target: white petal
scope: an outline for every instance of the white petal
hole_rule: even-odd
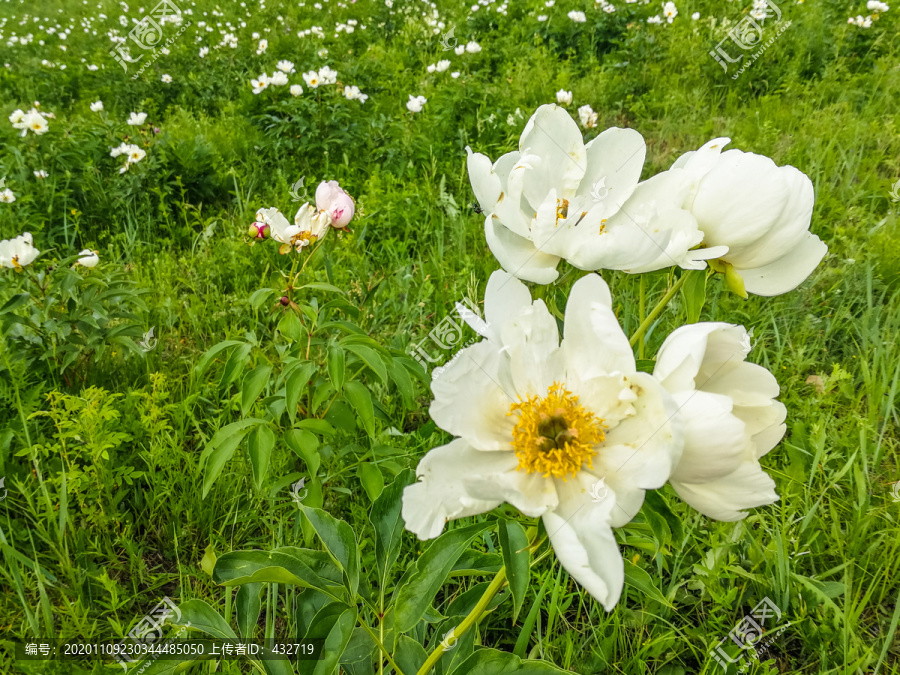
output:
[[[774,482],[763,470],[757,461],[743,463],[735,472],[718,480],[701,484],[693,484],[672,482],[673,487],[682,499],[701,513],[717,520],[730,522],[742,519],[747,515],[746,509],[773,503],[778,500]]]
[[[491,160],[486,156],[480,153],[474,153],[467,145],[467,164],[469,179],[477,201],[481,208],[490,213],[497,202],[501,191],[501,179],[494,174]]]
[[[537,249],[531,241],[517,235],[489,216],[485,223],[485,233],[488,246],[502,267],[508,272],[518,278],[541,284],[549,284],[559,276],[556,268],[560,259],[542,252]]]
[[[563,566],[573,579],[605,607],[610,612],[619,600],[624,583],[624,564],[612,530],[609,524],[610,512],[615,503],[615,495],[611,490],[601,502],[594,502],[589,492],[594,480],[589,474],[580,474],[567,482],[556,481],[561,503],[555,510],[544,515],[543,520],[555,553]]]
[[[815,235],[809,233],[804,240],[781,258],[763,267],[739,270],[748,293],[769,297],[785,293],[799,286],[814,270],[828,251],[828,247]]]
[[[613,312],[610,292],[607,284],[599,275],[590,274],[583,277],[573,285],[566,306],[563,348],[568,372],[583,380],[587,380],[600,375],[635,372],[635,362],[632,349]]]
[[[559,346],[559,334],[555,318],[549,312],[542,300],[538,300],[505,325],[501,332],[501,341],[508,358],[500,367],[500,381],[505,387],[508,381],[520,401],[531,395],[544,396],[553,382],[565,380],[565,371]]]
[[[633,129],[609,128],[600,134],[586,145],[587,168],[578,191],[579,195],[589,197],[598,181],[603,180],[609,194],[602,200],[622,204],[629,198],[639,181],[646,154],[646,145],[640,133]]]
[[[678,407],[678,414],[684,423],[684,447],[681,458],[671,478],[672,482],[706,482],[727,476],[736,470],[745,458],[745,452],[749,446],[749,440],[744,423],[732,413],[733,405],[730,397],[698,391],[686,393],[673,396]]]
[[[489,341],[483,341],[462,349],[457,358],[448,365],[440,377],[432,380],[431,387],[434,397],[429,410],[430,416],[439,427],[452,434],[463,438],[480,450],[509,450],[512,438],[512,431],[515,421],[509,414],[511,405],[517,400],[514,391],[506,392],[501,388],[499,371],[501,356],[497,344]]]
[[[511,274],[501,270],[497,270],[490,275],[485,292],[485,315],[489,333],[495,341],[500,342],[500,332],[504,326],[532,304],[531,294],[526,286]]]
[[[551,188],[556,188],[560,197],[568,198],[574,195],[585,172],[588,163],[581,133],[576,123],[564,109],[554,104],[540,106],[526,126],[520,138],[519,149],[522,155],[535,155],[541,159],[525,176],[524,196],[532,206],[542,204]]]
[[[658,352],[653,374],[669,392],[692,391],[707,381],[719,368],[725,362],[736,357],[737,362],[742,361],[747,352],[744,339],[749,340],[745,330],[741,327],[721,322],[700,322],[679,327],[666,338]],[[712,334],[720,335],[720,339],[714,341],[717,347],[708,354],[708,346]],[[701,367],[705,371],[701,378]]]
[[[510,453],[485,453],[474,450],[463,440],[457,439],[450,443],[433,449],[420,462],[416,471],[419,481],[403,489],[402,514],[407,529],[413,532],[421,539],[435,538],[440,534],[446,522],[452,519],[475,515],[489,511],[500,504],[501,500],[482,499],[474,497],[467,492],[464,482],[467,476],[480,472],[489,474],[508,470]]]

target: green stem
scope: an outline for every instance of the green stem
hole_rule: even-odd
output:
[[[643,321],[636,331],[629,340],[630,345],[633,347],[636,343],[652,324],[685,282],[687,278],[687,274],[683,274],[668,290],[660,301]]]
[[[388,651],[379,638],[363,620],[361,616],[358,616],[358,623],[370,636],[379,648],[395,671],[396,675],[404,675],[403,671],[402,671],[393,659]]]
[[[646,317],[646,275],[640,275],[639,300],[639,314],[642,324]],[[645,359],[645,341],[641,339],[639,346],[639,350],[638,359]]]
[[[452,630],[453,637],[456,641],[470,628],[479,621],[491,601],[506,582],[506,569],[504,565],[497,573],[477,604],[461,623]],[[427,675],[444,653],[446,648],[442,640],[428,657],[416,675]]]

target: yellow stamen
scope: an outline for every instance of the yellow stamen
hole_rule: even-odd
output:
[[[566,480],[584,467],[592,468],[592,459],[596,452],[594,447],[605,439],[603,420],[579,404],[579,398],[558,382],[553,382],[544,397],[530,396],[527,400],[512,404],[509,415],[517,415],[518,419],[512,433],[513,437],[512,445],[519,460],[518,470]]]

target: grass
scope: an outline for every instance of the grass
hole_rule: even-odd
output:
[[[459,57],[445,51],[419,15],[420,4],[358,2],[348,8],[249,3],[238,49],[222,48],[199,60],[198,47],[218,44],[219,33],[185,33],[145,76],[133,81],[109,56],[105,30],[137,12],[104,2],[102,10],[49,0],[31,5],[0,3],[0,62],[5,114],[36,101],[56,115],[46,136],[22,138],[3,122],[0,170],[18,201],[0,205],[0,237],[32,231],[37,247],[58,258],[96,247],[102,260],[92,278],[122,271],[142,294],[133,314],[138,335],[153,325],[159,344],[144,354],[114,343],[100,353],[85,351],[62,373],[60,359],[3,334],[0,387],[0,472],[9,494],[0,504],[0,635],[0,672],[52,673],[101,672],[99,665],[13,661],[9,640],[28,637],[121,637],[163,597],[205,600],[230,616],[242,602],[201,569],[204,553],[320,544],[291,498],[290,485],[309,472],[309,462],[278,439],[264,484],[257,486],[247,449],[238,450],[204,498],[201,453],[217,430],[242,417],[241,383],[223,378],[224,357],[201,373],[197,363],[206,350],[227,338],[251,343],[248,366],[281,365],[281,313],[249,301],[255,290],[281,287],[286,262],[268,245],[247,246],[244,233],[257,207],[292,208],[290,188],[303,175],[308,187],[334,177],[358,199],[353,231],[312,256],[302,280],[330,283],[346,292],[346,304],[331,309],[400,359],[466,296],[480,299],[495,262],[486,246],[465,170],[465,145],[493,157],[514,147],[527,117],[563,87],[600,113],[598,128],[630,125],[648,140],[647,177],[714,136],[805,171],[817,191],[812,230],[829,244],[829,254],[809,281],[785,297],[738,299],[713,284],[703,317],[754,328],[753,359],[776,373],[788,411],[788,435],[763,463],[776,482],[780,500],[737,523],[717,523],[695,513],[664,488],[617,537],[631,569],[623,600],[608,614],[571,580],[552,555],[535,561],[522,608],[515,620],[509,593],[467,639],[579,673],[717,673],[710,651],[763,596],[772,599],[791,623],[749,673],[900,673],[898,554],[898,391],[900,387],[900,236],[890,189],[900,176],[900,33],[894,7],[867,30],[845,24],[864,9],[856,3],[809,1],[783,8],[792,25],[749,71],[733,82],[707,54],[726,33],[708,17],[737,22],[746,8],[685,1],[673,25],[649,26],[644,19],[659,10],[623,4],[614,15],[562,1],[550,11],[537,1],[509,7],[509,16],[441,4],[438,9],[461,43],[475,38],[483,52]],[[367,373],[360,376],[376,400],[373,436],[341,401],[327,417],[341,432],[318,439],[320,505],[355,530],[367,583],[388,594],[423,548],[408,532],[386,587],[376,584],[371,496],[447,437],[428,421],[428,387],[414,378],[411,398]],[[248,82],[285,57],[302,71],[328,64],[371,97],[362,105],[321,88],[294,99],[283,86],[252,95]],[[46,35],[46,46],[5,44],[25,11],[53,17],[92,16],[101,11],[97,36],[72,34],[65,53]],[[294,635],[305,623],[298,588],[270,584],[256,634]],[[454,573],[438,593],[434,607],[446,617],[465,615],[492,577]],[[605,271],[625,333],[637,330],[637,281]],[[122,176],[108,151],[128,134],[147,147],[148,157]],[[677,297],[643,339],[649,357],[685,315]],[[560,308],[579,271],[572,269],[557,286],[534,290]],[[435,622],[412,633],[426,648],[439,641],[452,622]],[[0,306],[19,291],[24,277],[1,269]],[[461,78],[426,74],[425,66],[449,55]],[[329,27],[352,16],[368,26],[334,40]],[[159,133],[124,126],[126,114],[140,109]],[[497,535],[489,531],[472,542],[478,552],[499,552]],[[339,295],[310,288],[301,297],[320,308]],[[649,277],[649,306],[666,290],[664,273]],[[403,107],[410,93],[428,97],[424,112],[414,116]],[[326,39],[294,37],[310,25],[326,26]],[[271,41],[265,55],[255,55],[254,29]],[[564,16],[571,8],[587,11],[589,22],[576,25]],[[196,24],[215,3],[198,0],[191,18]],[[239,9],[228,5],[218,19],[236,23]],[[345,672],[390,672],[375,662]],[[106,118],[87,110],[97,98],[105,102]],[[68,64],[67,70],[41,66],[41,58]],[[372,608],[363,608],[363,620],[378,626]],[[451,651],[436,672],[450,673]],[[247,672],[223,661],[219,672]],[[31,176],[39,167],[51,174],[42,182]],[[90,73],[79,60],[105,66]]]

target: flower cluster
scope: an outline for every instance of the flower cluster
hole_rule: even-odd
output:
[[[748,509],[778,501],[775,484],[759,463],[785,434],[786,407],[776,400],[780,386],[767,368],[748,362],[752,336],[741,326],[720,322],[694,323],[672,330],[659,349],[652,372],[639,371],[632,347],[641,330],[629,341],[615,316],[611,291],[599,274],[587,273],[570,289],[561,335],[555,315],[519,279],[548,284],[557,277],[556,265],[563,258],[580,268],[645,272],[675,265],[694,270],[710,265],[735,286],[766,296],[786,292],[806,278],[822,258],[827,246],[808,231],[814,197],[809,179],[794,167],[778,167],[768,158],[734,150],[722,152],[729,139],[719,138],[679,158],[671,169],[640,183],[646,145],[637,131],[609,128],[585,146],[575,121],[555,104],[540,107],[523,131],[518,149],[494,162],[469,150],[468,168],[473,190],[484,212],[487,242],[505,269],[492,273],[485,292],[484,320],[460,309],[460,316],[484,339],[461,350],[432,382],[431,419],[455,439],[428,452],[417,468],[418,481],[404,489],[402,513],[407,528],[423,540],[438,537],[448,520],[484,513],[508,502],[528,517],[541,518],[556,555],[571,576],[609,611],[617,604],[624,584],[624,566],[613,531],[634,519],[648,492],[668,483],[685,502],[708,517],[731,522],[745,517]],[[569,92],[559,91],[559,100],[571,100]]]
[[[32,108],[27,113],[18,108],[8,117],[13,127],[22,131],[21,136],[25,136],[30,131],[37,135],[41,135],[47,132],[49,128],[49,124],[47,119],[36,108]]]
[[[146,156],[146,152],[140,147],[136,145],[123,142],[117,147],[111,149],[110,156],[114,158],[121,156],[125,156],[127,162],[119,169],[119,173],[125,173],[131,165],[140,161]]]
[[[306,202],[298,209],[292,226],[285,216],[276,208],[262,208],[256,214],[256,221],[251,224],[248,233],[253,240],[271,238],[281,244],[279,251],[283,255],[293,250],[299,251],[323,239],[331,228],[340,230],[345,229],[355,214],[355,203],[348,193],[340,187],[336,180],[319,183],[315,195],[315,207]]]
[[[517,150],[494,161],[469,149],[468,166],[472,187],[484,214],[487,243],[503,268],[518,278],[543,284],[556,280],[561,259],[584,271],[605,269],[639,273],[676,266],[686,269],[703,269],[708,265],[725,275],[729,286],[741,294],[772,296],[788,292],[805,280],[825,255],[828,247],[809,231],[814,195],[810,179],[792,166],[779,167],[767,157],[735,150],[723,151],[730,139],[718,138],[680,157],[669,170],[640,182],[646,149],[642,136],[633,129],[609,128],[585,145],[578,127],[565,110],[553,104],[540,107],[525,127]],[[585,127],[595,123],[592,112],[578,110]]]

